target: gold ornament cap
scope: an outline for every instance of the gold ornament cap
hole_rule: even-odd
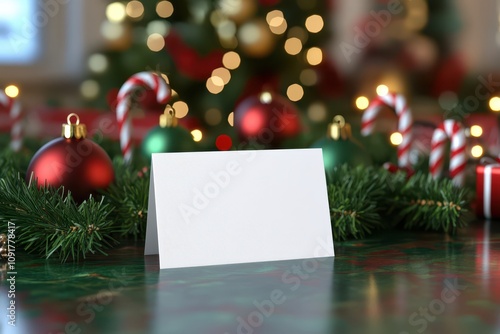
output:
[[[75,138],[76,139],[82,139],[86,137],[87,133],[86,125],[84,124],[80,124],[80,120],[78,115],[74,113],[72,113],[68,115],[67,120],[67,124],[62,124],[62,137],[69,139]],[[74,116],[75,120],[75,123],[70,122]]]
[[[351,138],[352,136],[352,132],[350,124],[345,122],[344,116],[338,115],[333,118],[333,122],[329,124],[327,134],[328,137],[334,140],[347,140]]]
[[[173,127],[177,126],[178,121],[176,117],[175,116],[175,111],[173,107],[169,105],[167,105],[162,115],[160,115],[159,122],[160,127],[164,128],[167,127]]]

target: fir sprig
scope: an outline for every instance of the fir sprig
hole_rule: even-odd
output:
[[[136,238],[144,239],[146,230],[148,206],[149,186],[150,177],[149,170],[146,166],[140,170],[136,170],[124,163],[122,159],[118,158],[114,160],[115,176],[115,180],[103,193],[107,202],[113,207],[113,215],[122,236],[132,235]]]
[[[427,230],[431,230],[440,231],[448,233],[455,233],[457,229],[466,225],[465,213],[467,212],[467,204],[470,196],[467,188],[460,188],[453,185],[452,181],[448,179],[433,180],[430,175],[423,173],[416,173],[404,186],[401,190],[398,200],[400,209],[399,213],[403,220],[405,228],[419,228]]]
[[[105,249],[110,248],[116,242],[111,235],[117,230],[109,216],[111,209],[109,205],[91,198],[79,205],[75,203],[71,195],[63,195],[62,189],[56,190],[46,187],[38,188],[34,183],[26,184],[21,176],[0,178],[0,220],[5,227],[9,221],[16,225],[16,243],[18,247],[41,255],[46,258],[57,256],[63,263],[69,259],[78,260],[92,254],[98,253],[105,254]]]

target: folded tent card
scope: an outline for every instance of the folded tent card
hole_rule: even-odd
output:
[[[294,149],[290,150],[278,150],[172,153],[153,154],[152,159],[145,255],[159,254],[160,269],[310,258],[334,256],[333,242],[322,153],[321,149]]]

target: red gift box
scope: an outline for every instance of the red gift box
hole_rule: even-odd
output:
[[[477,197],[476,202],[476,211],[477,215],[487,218],[500,218],[500,164],[489,164],[485,165],[478,165],[476,168],[476,175],[477,179],[476,184],[476,193]]]

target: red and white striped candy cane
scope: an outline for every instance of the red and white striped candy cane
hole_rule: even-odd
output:
[[[442,171],[444,158],[445,144],[448,139],[451,139],[450,158],[450,177],[455,185],[462,186],[465,180],[465,170],[467,157],[466,154],[466,139],[464,130],[460,123],[454,120],[450,119],[441,123],[435,130],[432,137],[431,144],[430,160],[429,164],[430,172],[433,178],[436,178],[440,176]]]
[[[7,108],[9,112],[12,121],[11,130],[11,139],[10,146],[13,151],[18,152],[22,147],[22,140],[23,142],[22,133],[23,128],[22,123],[22,112],[20,103],[16,100],[8,96],[2,91],[0,89],[0,104]]]
[[[169,86],[162,77],[153,72],[144,71],[133,75],[125,82],[119,91],[117,98],[117,106],[116,111],[119,128],[120,143],[123,156],[126,162],[130,161],[132,157],[132,153],[131,136],[132,128],[130,110],[131,101],[130,100],[131,95],[138,87],[142,87],[144,86],[154,91],[158,102],[163,104],[167,102],[171,95],[171,90]]]
[[[393,108],[398,118],[398,130],[403,137],[402,142],[398,147],[398,165],[401,167],[409,167],[410,165],[409,155],[412,136],[412,129],[413,121],[411,111],[407,104],[406,99],[400,94],[391,93],[381,96],[380,96],[373,100],[363,114],[361,128],[361,134],[365,136],[373,133],[376,118],[381,109],[384,105]]]

